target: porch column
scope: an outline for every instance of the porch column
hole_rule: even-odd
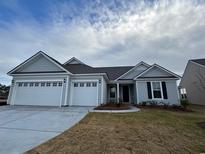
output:
[[[117,102],[118,104],[120,100],[119,93],[119,83],[117,83]]]

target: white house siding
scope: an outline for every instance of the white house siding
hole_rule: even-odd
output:
[[[47,71],[45,72],[52,71],[61,71],[63,70],[49,60],[42,55],[40,55],[38,56],[29,62],[19,69],[18,68],[18,72],[40,72]]]
[[[168,98],[169,99],[157,100],[160,101],[171,104],[179,104],[179,99],[178,94],[176,81],[174,80],[167,80],[163,82],[166,82],[166,85]],[[143,101],[150,101],[155,99],[148,99],[147,82],[148,81],[137,81],[137,85],[138,93],[137,91],[138,97],[137,95],[138,101],[137,99],[138,103],[139,103]]]
[[[59,107],[61,103],[61,106],[63,106],[65,101],[65,91],[66,83],[64,83],[64,79],[68,78],[67,77],[67,75],[17,75],[19,76],[14,76],[13,79],[13,83],[11,85],[10,96],[9,94],[8,104],[13,105],[14,103],[14,101],[16,93],[17,86],[16,83],[19,82],[38,82],[43,81],[41,82],[46,81],[61,81],[63,82],[62,91],[62,99],[60,103],[59,101]]]

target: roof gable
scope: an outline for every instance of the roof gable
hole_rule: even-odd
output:
[[[174,78],[179,79],[180,77],[180,76],[160,66],[156,64],[155,64],[151,66],[147,69],[135,77],[135,79],[146,78]]]
[[[146,63],[142,61],[143,62],[141,62],[136,65],[131,69],[126,72],[115,80],[121,80],[119,79],[125,80],[123,79],[130,80],[131,80],[139,74],[145,70],[149,67],[151,66]]]
[[[44,53],[45,52],[40,51],[25,61],[9,72],[7,73],[10,74],[15,74],[32,73],[54,73],[65,72],[70,73],[58,62],[49,56]]]
[[[72,58],[68,60],[68,61],[64,63],[64,65],[71,64],[85,64],[83,62],[78,59],[74,57],[72,57]]]

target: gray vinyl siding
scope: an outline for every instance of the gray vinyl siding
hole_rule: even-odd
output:
[[[140,77],[160,77],[158,76],[162,77],[166,77],[171,75],[170,74],[162,70],[157,67],[154,67],[147,72]]]
[[[132,79],[138,75],[142,72],[147,69],[147,67],[143,65],[142,65],[138,67],[129,72],[123,77],[120,79]]]
[[[18,70],[17,72],[40,72],[47,71],[45,72],[52,71],[63,71],[63,70],[50,61],[43,56],[41,55],[37,57],[36,58],[29,62]]]
[[[159,101],[171,104],[179,104],[179,99],[178,94],[176,81],[174,80],[166,80],[168,81],[164,81],[166,82],[166,86],[167,90],[168,99],[158,100],[156,101]],[[148,99],[147,82],[148,81],[139,81],[141,82],[137,82],[138,96],[137,95],[138,100],[138,104],[139,103],[143,101],[147,101],[156,100],[154,99]]]
[[[137,98],[138,100],[137,99],[138,103],[139,103],[143,101],[147,101],[148,99],[147,86],[147,82],[145,81],[143,82],[137,82],[137,87],[138,91],[137,95],[138,94]]]
[[[194,63],[190,61],[189,61],[186,68],[182,79],[180,85],[180,87],[185,88],[187,93],[187,97],[189,101],[193,104],[205,105],[205,66],[202,66],[198,64]]]
[[[137,97],[136,84],[133,84],[133,103],[136,104],[137,104]]]

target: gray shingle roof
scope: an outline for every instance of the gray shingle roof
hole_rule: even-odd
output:
[[[205,66],[205,58],[203,59],[193,59],[190,61],[192,61]]]
[[[130,69],[134,67],[135,66],[125,66],[109,67],[93,67],[83,64],[67,64],[69,65],[64,65],[64,69],[65,68],[70,72],[74,74],[81,74],[98,73],[105,73],[107,74],[109,79],[112,80],[114,80],[121,76],[123,74],[130,70]]]
[[[99,72],[103,72],[107,73],[108,77],[110,80],[114,80],[116,79],[128,71],[134,67],[135,66],[119,66],[115,67],[98,67],[93,69],[95,69]]]

